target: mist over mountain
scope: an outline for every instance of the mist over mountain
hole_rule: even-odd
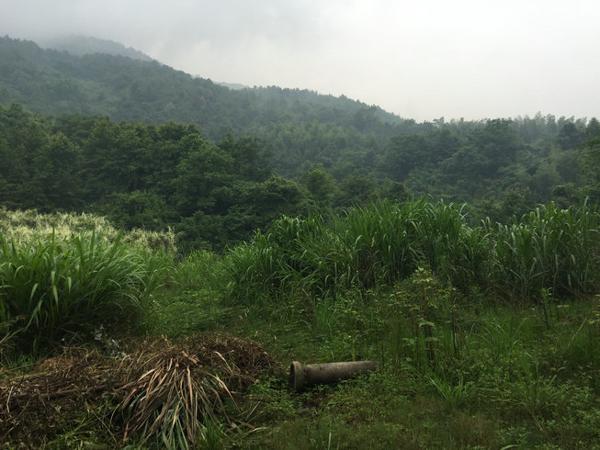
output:
[[[237,83],[217,82],[217,84],[228,88],[232,90],[238,90],[247,89],[250,87],[245,85]]]
[[[55,50],[64,51],[76,56],[81,56],[95,54],[104,54],[116,56],[122,56],[141,61],[153,61],[153,58],[140,51],[111,40],[101,39],[89,36],[75,35],[67,35],[47,39],[40,41],[41,47]]]

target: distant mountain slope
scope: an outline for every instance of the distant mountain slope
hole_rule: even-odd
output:
[[[122,56],[142,61],[153,61],[151,57],[140,51],[114,41],[79,35],[70,35],[66,36],[57,37],[41,42],[42,47],[61,51],[65,51],[76,56],[81,56],[99,53],[116,56]]]
[[[276,169],[285,176],[294,176],[317,164],[332,166],[348,152],[357,156],[354,160],[357,170],[363,170],[365,155],[382,147],[391,136],[418,130],[421,126],[410,120],[404,120],[379,108],[346,98],[319,94],[312,91],[271,87],[236,90],[190,75],[154,61],[142,61],[127,57],[96,53],[77,56],[64,52],[42,48],[30,41],[17,40],[6,37],[0,39],[0,104],[19,103],[34,111],[52,115],[105,115],[117,120],[129,120],[156,123],[171,121],[196,124],[211,139],[218,140],[229,134],[252,134],[265,139],[270,147]]]

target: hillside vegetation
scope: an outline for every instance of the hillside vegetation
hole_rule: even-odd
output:
[[[119,55],[82,52],[83,56],[41,48],[31,41],[20,41],[5,37],[0,40],[0,83],[2,95],[0,101],[21,103],[36,111],[51,114],[67,114],[80,113],[108,115],[115,119],[154,122],[172,120],[199,125],[211,137],[222,137],[224,131],[248,129],[274,123],[297,123],[318,122],[368,131],[375,135],[403,124],[402,120],[377,108],[343,97],[337,98],[304,90],[281,89],[276,87],[239,90],[232,90],[205,79],[195,77],[156,62],[141,61]]]
[[[378,108],[342,97],[337,98],[303,90],[282,89],[275,87],[233,90],[204,79],[189,75],[156,62],[141,61],[113,54],[89,54],[77,56],[68,53],[42,49],[32,42],[1,38],[0,43],[0,104],[18,103],[30,110],[52,116],[95,115],[109,116],[112,120],[159,124],[169,121],[196,125],[207,139],[217,143],[229,135],[250,135],[261,140],[276,173],[286,177],[299,178],[319,167],[348,189],[366,190],[377,180],[388,178],[396,182],[405,182],[412,191],[446,196],[456,201],[475,201],[482,203],[491,198],[508,198],[506,203],[522,202],[527,210],[537,202],[574,196],[573,187],[581,184],[582,168],[574,150],[600,134],[600,125],[594,120],[539,115],[509,120],[457,121],[436,120],[419,124],[412,120],[401,119]]]
[[[276,88],[230,89],[153,62],[130,58],[117,44],[88,41],[78,54],[42,49],[32,42],[0,38],[0,448],[273,449],[589,449],[600,448],[600,123],[596,119],[547,116],[415,123],[347,98]],[[345,382],[294,392],[285,380],[290,361],[310,362],[376,360],[377,371]]]
[[[497,121],[459,126],[442,124],[421,135],[402,135],[392,139],[386,151],[374,160],[371,171],[365,164],[359,172],[348,167],[362,164],[349,153],[343,153],[344,165],[330,171],[323,165],[316,165],[294,179],[282,178],[278,173],[269,142],[249,135],[239,136],[230,135],[215,143],[206,138],[196,126],[171,123],[156,125],[112,121],[107,118],[76,116],[57,118],[38,116],[14,105],[0,108],[0,204],[10,208],[36,208],[43,212],[60,211],[92,212],[107,215],[116,225],[129,229],[142,227],[150,230],[175,229],[181,249],[220,249],[250,237],[256,228],[264,230],[280,215],[297,216],[360,205],[383,199],[399,200],[424,195],[461,201],[468,200],[477,220],[490,216],[493,221],[505,221],[549,200],[553,200],[561,207],[581,205],[588,196],[591,205],[599,202],[598,156],[600,128],[594,120],[581,130],[569,121],[562,128],[573,125],[574,140],[561,147],[551,143],[548,155],[543,158],[518,136],[519,122]],[[548,119],[540,119],[545,133],[551,128]],[[560,132],[543,139],[562,139]],[[318,148],[317,144],[306,143],[307,148]]]

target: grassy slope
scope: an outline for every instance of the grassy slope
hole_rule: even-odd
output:
[[[204,331],[224,331],[259,341],[282,365],[281,375],[259,381],[239,406],[256,432],[225,432],[225,425],[213,424],[205,446],[212,448],[334,449],[387,448],[600,448],[600,356],[597,351],[600,340],[600,297],[591,295],[567,302],[546,294],[539,303],[499,303],[492,295],[474,291],[464,295],[443,285],[426,270],[419,269],[414,274],[391,285],[376,285],[371,289],[350,288],[338,293],[335,302],[306,293],[306,289],[282,290],[276,298],[261,290],[251,301],[232,301],[228,293],[231,273],[227,272],[227,259],[207,253],[194,253],[182,261],[162,260],[165,277],[142,324],[148,334],[181,337]],[[372,358],[381,362],[381,370],[367,377],[297,394],[286,389],[285,370],[290,361],[321,362]],[[93,443],[112,446],[110,430],[102,418],[110,416],[110,410],[86,409],[71,430],[55,439],[50,448],[78,447]]]
[[[218,300],[221,290],[216,273],[200,270],[196,279],[205,287],[199,290],[186,276],[186,285],[166,288],[158,299],[161,315],[152,327],[155,332],[179,335],[210,330],[224,330],[255,339],[275,355],[284,368],[293,360],[317,362],[371,358],[383,362],[383,369],[373,375],[334,386],[314,389],[302,394],[290,393],[283,378],[265,380],[254,387],[253,394],[242,407],[250,409],[259,403],[250,422],[261,429],[254,434],[217,440],[215,447],[314,449],[331,448],[599,448],[600,432],[600,384],[598,378],[600,358],[593,353],[600,341],[600,329],[594,320],[598,314],[598,298],[562,304],[557,301],[550,309],[547,322],[542,308],[494,306],[480,306],[481,299],[462,298],[456,316],[457,353],[451,339],[451,327],[447,318],[440,316],[436,324],[436,367],[431,369],[422,352],[415,358],[411,341],[410,325],[397,314],[398,299],[414,288],[414,280],[397,287],[399,294],[381,291],[360,299],[351,293],[335,304],[314,303],[306,299],[292,299],[276,308],[252,307],[226,306]],[[207,277],[215,277],[213,290],[206,288]]]

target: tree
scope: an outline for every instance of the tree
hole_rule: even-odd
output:
[[[597,204],[600,204],[600,138],[589,142],[584,149],[583,157],[583,161],[585,185],[584,192],[590,197],[590,201]]]
[[[577,127],[574,122],[568,121],[560,128],[558,140],[560,145],[562,149],[573,149],[577,147],[582,144],[584,138],[583,134]]]
[[[151,230],[164,230],[171,221],[173,214],[162,197],[154,193],[141,191],[134,191],[125,193],[117,193],[109,197],[105,203],[99,206],[99,210],[108,216],[112,222],[121,227],[128,229],[137,228]]]
[[[600,123],[596,118],[592,118],[589,122],[586,128],[586,139],[591,140],[595,139],[600,138]]]
[[[333,177],[324,167],[319,165],[313,168],[302,177],[302,184],[305,186],[314,202],[321,207],[332,207],[333,199],[339,194],[339,190]]]
[[[182,159],[177,169],[177,178],[175,182],[176,190],[174,194],[175,203],[180,216],[190,216],[199,210],[206,213],[215,212],[222,212],[223,207],[216,200],[214,193],[215,189],[227,186],[232,180],[231,172],[233,163],[232,157],[222,150],[199,137],[194,137],[189,154]]]
[[[81,151],[61,133],[57,133],[49,138],[43,149],[36,157],[34,163],[36,167],[37,178],[45,200],[45,207],[41,209],[52,210],[76,210],[81,208],[83,204],[83,192],[81,180],[79,175],[81,160]]]

